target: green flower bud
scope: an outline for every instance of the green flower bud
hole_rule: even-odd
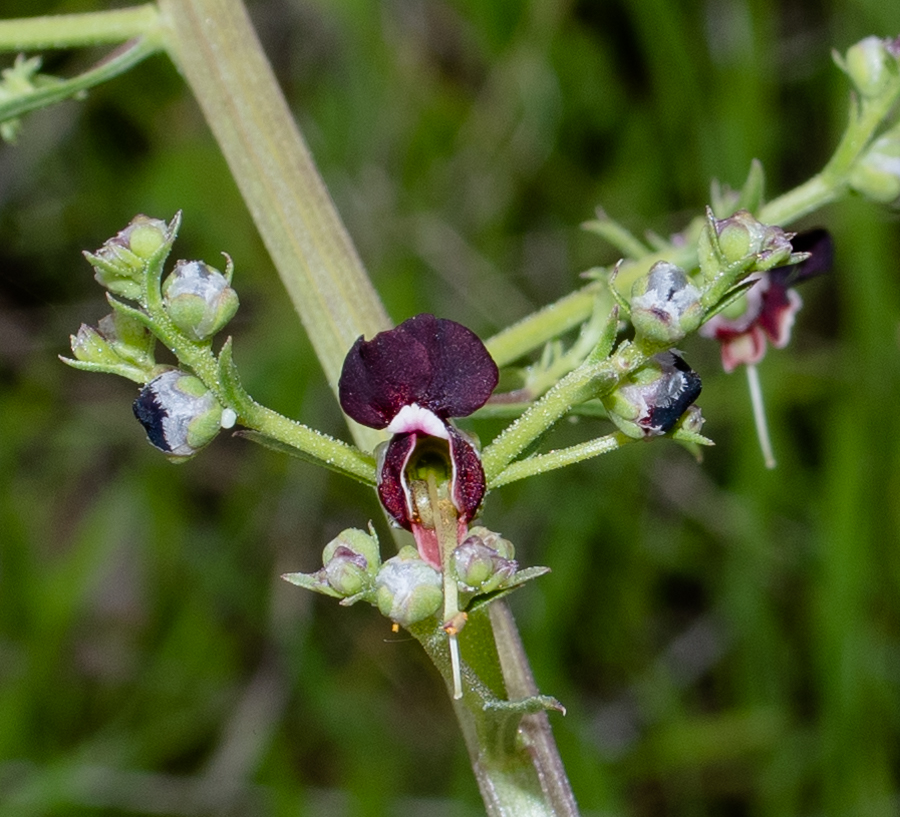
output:
[[[343,596],[353,596],[365,590],[369,584],[370,577],[367,571],[367,563],[364,557],[341,545],[323,567],[324,575],[329,585],[338,593]]]
[[[666,261],[659,261],[652,266],[647,275],[637,280],[632,288],[631,319],[637,333],[645,338],[670,345],[682,339],[686,334],[695,330],[701,323],[704,312],[700,302],[701,293],[689,280],[682,269]]]
[[[147,262],[159,250],[174,239],[174,233],[164,221],[138,214],[127,227],[108,240],[94,253],[84,252],[85,257],[94,267],[96,280],[114,294],[133,300],[140,300],[143,292],[143,277]]]
[[[499,534],[490,530],[483,526],[476,525],[469,528],[469,534],[478,537],[490,548],[494,550],[504,559],[512,560],[515,556],[515,549],[513,543]]]
[[[346,529],[325,546],[323,553],[323,571],[328,584],[342,596],[352,596],[370,588],[381,564],[378,542],[376,537],[357,529]]]
[[[882,203],[890,203],[900,198],[900,132],[895,131],[887,133],[875,140],[853,167],[849,176],[850,185],[858,192],[870,199]]]
[[[516,573],[517,566],[516,562],[501,555],[499,551],[489,545],[488,541],[508,541],[488,531],[489,536],[482,537],[470,531],[470,535],[455,549],[452,556],[454,569],[462,590],[468,592],[478,591],[485,593],[495,590]]]
[[[134,414],[144,427],[151,444],[168,455],[173,461],[181,461],[191,457],[212,441],[221,429],[223,409],[212,392],[208,390],[201,380],[178,370],[168,370],[147,384],[133,404]]]
[[[116,311],[100,320],[98,326],[100,331],[121,359],[149,372],[155,364],[154,353],[156,338],[144,324],[130,315]]]
[[[421,559],[414,548],[406,545],[398,554],[383,564],[376,577],[376,604],[383,614],[402,626],[409,626],[436,614],[443,603],[442,579],[439,572]]]
[[[116,366],[122,362],[121,358],[108,342],[103,333],[85,324],[81,324],[77,334],[70,336],[71,349],[76,359],[80,361],[99,364],[105,366]]]
[[[70,341],[75,360],[61,358],[67,364],[77,368],[120,375],[142,384],[153,377],[154,371],[153,346],[156,339],[143,325],[129,316],[117,312],[102,318],[97,329],[82,323],[76,335],[70,336]],[[124,331],[124,340],[119,330]]]
[[[792,251],[789,234],[779,227],[761,223],[746,210],[742,210],[727,218],[714,221],[720,253],[727,263],[735,263],[753,257],[753,268],[762,270],[785,264],[790,258]]]
[[[237,293],[229,285],[228,280],[221,272],[200,261],[179,261],[163,285],[163,295],[168,316],[179,329],[194,340],[204,340],[213,335],[225,326],[235,314],[239,305]]]
[[[881,95],[898,76],[898,41],[870,36],[851,46],[846,53],[842,66],[861,95],[866,98],[874,98]]]

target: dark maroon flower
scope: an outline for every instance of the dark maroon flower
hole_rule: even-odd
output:
[[[383,451],[378,466],[378,494],[387,511],[399,525],[414,532],[423,558],[440,568],[440,561],[433,538],[419,524],[406,474],[422,444],[428,438],[446,441],[450,470],[451,495],[462,527],[475,516],[485,492],[485,479],[479,455],[465,435],[450,423],[450,418],[469,415],[486,403],[497,383],[499,370],[479,338],[469,329],[453,321],[422,313],[366,342],[361,336],[349,351],[339,381],[339,398],[345,413],[361,424],[392,432],[394,436]]]
[[[744,312],[736,316],[719,313],[701,327],[700,334],[720,341],[723,366],[728,373],[741,364],[755,364],[761,360],[766,351],[767,339],[777,348],[784,348],[789,341],[796,314],[802,306],[802,300],[793,287],[797,284],[828,271],[832,265],[833,245],[829,233],[822,228],[796,235],[791,241],[793,252],[810,252],[811,256],[798,264],[776,268],[758,274],[757,284],[749,289],[744,296]]]

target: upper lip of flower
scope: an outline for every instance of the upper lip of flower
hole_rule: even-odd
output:
[[[339,397],[343,410],[357,422],[378,429],[387,428],[404,412],[401,422],[433,424],[422,412],[427,412],[445,424],[449,418],[467,416],[485,404],[496,386],[499,375],[497,367],[479,338],[470,330],[458,323],[428,314],[420,314],[409,319],[393,329],[378,334],[367,342],[360,336],[347,355],[339,382]],[[390,431],[415,430],[432,433],[427,427],[393,427]]]

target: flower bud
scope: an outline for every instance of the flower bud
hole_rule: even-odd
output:
[[[874,98],[882,94],[896,77],[898,72],[898,41],[870,36],[851,46],[846,53],[842,66],[863,98]]]
[[[323,555],[324,575],[329,585],[342,596],[352,596],[369,588],[381,564],[377,538],[358,529],[348,529],[343,531],[324,548]]]
[[[677,342],[700,325],[704,312],[700,301],[701,293],[689,280],[682,269],[666,261],[659,261],[652,266],[647,275],[637,280],[632,288],[631,319],[637,333],[647,339],[669,344]]]
[[[495,590],[514,575],[517,569],[516,562],[501,555],[499,551],[488,544],[489,537],[483,538],[471,531],[469,536],[455,549],[452,556],[454,569],[462,590],[468,592],[478,591],[485,593]],[[491,537],[502,540],[499,536],[488,531]]]
[[[636,439],[662,435],[672,430],[680,418],[699,396],[701,389],[701,378],[677,355],[670,351],[654,356],[647,364],[627,378],[617,390],[602,399],[610,418],[623,433]]]
[[[761,223],[746,210],[741,210],[727,218],[713,221],[719,252],[726,263],[735,263],[745,260],[752,260],[753,269],[764,270],[787,263],[792,253],[792,247],[789,235],[779,227]]]
[[[138,214],[126,227],[94,253],[84,252],[85,257],[94,267],[96,280],[114,294],[133,300],[140,300],[143,292],[142,281],[147,261],[166,244],[174,239],[174,235],[164,221]]]
[[[138,367],[149,371],[155,364],[154,353],[156,338],[144,324],[130,315],[118,311],[114,311],[100,320],[98,326],[99,330],[120,357]]]
[[[868,198],[881,203],[891,203],[900,197],[900,133],[896,129],[876,139],[852,168],[849,177],[851,187]]]
[[[85,324],[81,324],[77,334],[70,336],[71,349],[76,359],[80,361],[99,364],[105,366],[116,366],[122,362],[121,358],[111,346],[101,331]]]
[[[144,427],[150,443],[176,461],[189,458],[214,439],[221,427],[223,409],[212,392],[208,390],[201,380],[178,370],[168,370],[146,385],[133,405],[134,414]]]
[[[476,525],[469,528],[469,534],[479,537],[488,547],[494,550],[504,559],[512,560],[515,555],[515,549],[513,543],[499,534],[490,530],[483,526]]]
[[[175,325],[194,340],[204,340],[222,329],[234,315],[239,305],[237,293],[229,286],[228,279],[216,269],[200,261],[179,261],[163,285],[164,301],[168,315]]]
[[[376,577],[376,604],[383,614],[402,626],[409,626],[437,614],[443,601],[441,573],[421,559],[414,548],[408,546],[401,549],[398,555],[389,559],[383,564]]]

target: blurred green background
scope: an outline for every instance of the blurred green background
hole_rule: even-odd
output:
[[[108,310],[80,250],[96,248],[139,212],[165,218],[182,208],[186,219],[173,258],[234,258],[242,308],[231,327],[245,384],[260,401],[325,430],[346,436],[340,414],[207,128],[171,64],[159,56],[87,97],[28,117],[18,144],[0,152],[0,815],[476,815],[483,810],[445,691],[419,649],[367,606],[346,609],[281,582],[282,571],[317,569],[322,546],[340,530],[380,516],[372,493],[331,474],[224,435],[195,461],[176,468],[149,446],[131,413],[134,384],[68,369],[56,360],[81,322],[94,323]],[[704,378],[705,431],[717,441],[700,466],[671,442],[638,447],[500,490],[489,497],[483,521],[515,541],[521,561],[554,569],[511,601],[540,686],[569,709],[551,720],[579,803],[589,815],[894,815],[900,810],[900,372],[898,358],[900,232],[896,212],[854,199],[805,221],[830,227],[838,245],[834,274],[807,285],[792,345],[767,355],[761,370],[779,468],[766,472],[755,439],[743,376],[722,374],[715,345],[698,338],[685,343],[686,357]],[[900,6],[881,0],[554,1],[470,0],[261,0],[248,3],[262,39],[340,210],[395,321],[424,310],[461,321],[485,336],[579,285],[578,272],[616,255],[578,225],[600,205],[635,230],[675,231],[706,203],[711,176],[737,187],[755,156],[766,165],[770,196],[785,191],[822,167],[843,128],[849,85],[828,54],[868,35],[900,34]],[[1,16],[100,9],[104,3],[3,0]],[[97,59],[99,51],[47,54],[46,70],[70,76]],[[550,441],[556,445],[601,433],[600,426],[563,424]]]

